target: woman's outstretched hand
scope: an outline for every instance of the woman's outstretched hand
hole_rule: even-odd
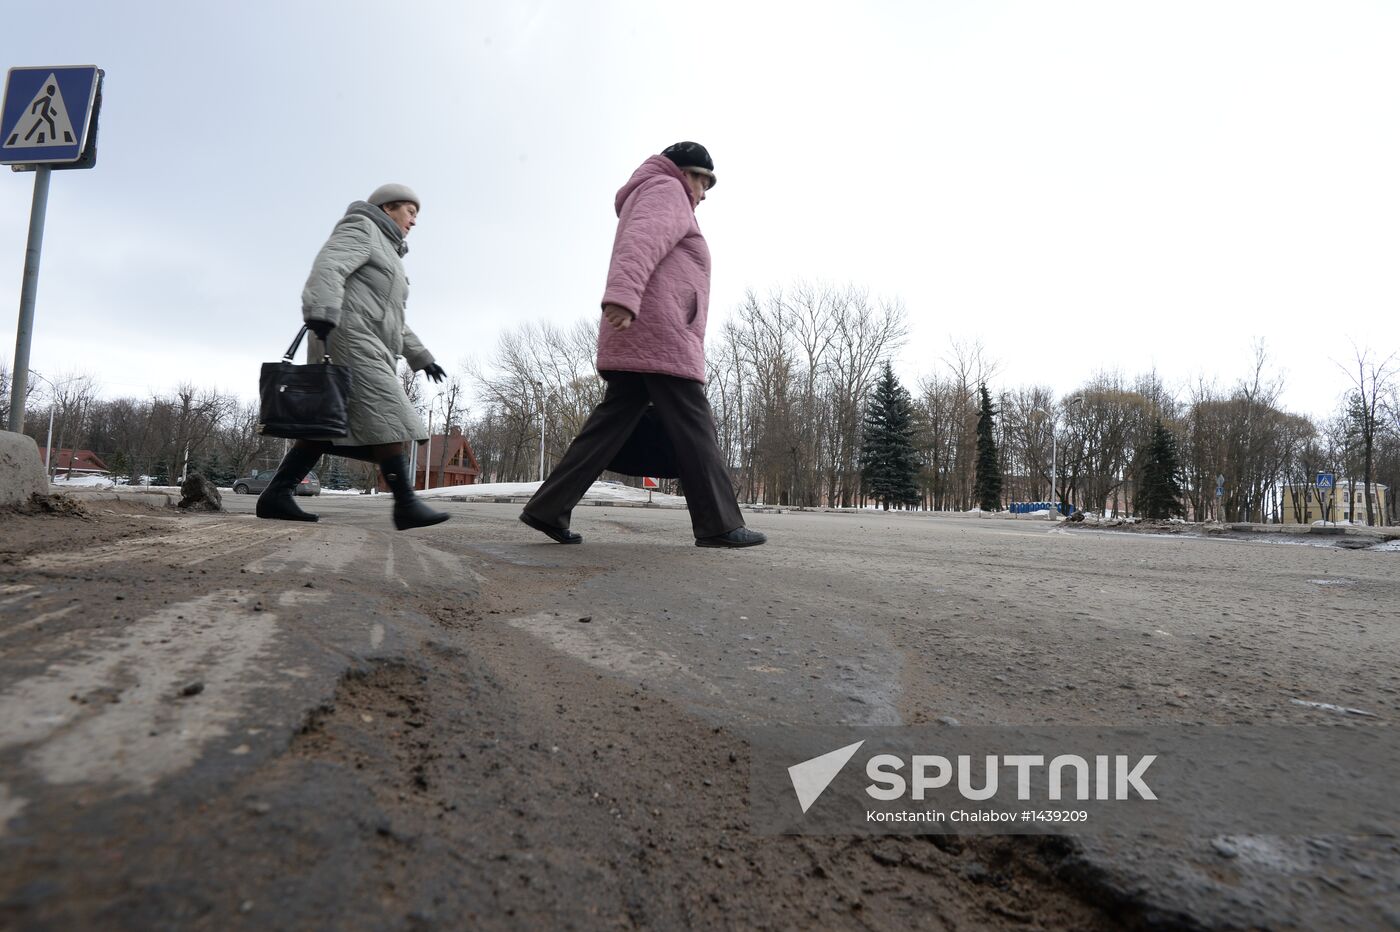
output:
[[[426,376],[436,383],[440,383],[446,376],[446,372],[438,363],[433,363],[422,370]]]

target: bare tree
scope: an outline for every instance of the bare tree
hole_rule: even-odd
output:
[[[259,405],[254,403],[240,405],[229,405],[226,414],[215,435],[215,448],[226,467],[236,475],[243,475],[250,469],[254,460],[270,446],[268,439],[259,432]]]
[[[482,472],[496,481],[520,481],[533,478],[542,431],[547,452],[556,460],[580,429],[585,418],[602,397],[604,386],[594,369],[598,320],[589,318],[566,330],[547,323],[527,323],[502,335],[487,363],[470,363],[466,370],[481,403],[479,416],[469,426]]]
[[[443,414],[442,431],[444,438],[450,438],[455,428],[461,430],[466,411],[463,396],[463,383],[459,376],[452,376],[447,379],[445,387],[439,393],[438,397]],[[446,484],[445,480],[449,443],[445,442],[439,445],[437,466],[438,474],[438,487]],[[429,467],[425,463],[425,476]]]
[[[200,389],[190,383],[182,383],[171,396],[153,398],[152,413],[157,426],[157,434],[162,440],[158,463],[164,468],[164,475],[172,482],[183,474],[185,465],[204,452],[206,445],[227,416],[239,406],[237,400],[212,390]]]
[[[88,415],[98,395],[98,384],[89,374],[66,374],[48,386],[49,402],[56,407],[55,426],[57,440],[56,449],[64,449],[66,445],[75,451],[82,445],[87,426]],[[74,458],[70,456],[66,473],[71,478]]]
[[[708,394],[715,413],[721,448],[737,475],[741,498],[793,505],[854,504],[860,496],[860,451],[862,410],[880,364],[899,349],[908,334],[904,310],[897,301],[875,301],[861,288],[799,283],[786,289],[776,288],[763,297],[750,290],[707,354]]]
[[[1372,527],[1376,523],[1372,497],[1375,480],[1374,457],[1376,444],[1383,422],[1382,399],[1390,395],[1394,389],[1397,372],[1397,354],[1393,353],[1378,363],[1371,361],[1371,351],[1359,349],[1353,344],[1355,369],[1348,372],[1354,388],[1349,404],[1348,414],[1360,441],[1362,458],[1361,473],[1367,525]]]

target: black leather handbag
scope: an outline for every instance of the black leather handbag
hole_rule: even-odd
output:
[[[261,367],[259,431],[262,435],[292,439],[329,439],[348,436],[348,400],[352,383],[352,373],[348,367],[333,364],[329,354],[324,355],[321,362],[298,365],[291,362],[308,329],[303,325],[280,362],[263,363]]]

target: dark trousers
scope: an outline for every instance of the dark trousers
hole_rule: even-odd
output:
[[[551,473],[524,509],[530,516],[554,527],[568,529],[574,506],[619,452],[636,427],[650,401],[654,408],[675,450],[680,475],[696,538],[720,535],[744,525],[726,467],[718,447],[712,412],[701,383],[676,377],[649,373],[611,372],[604,397]]]

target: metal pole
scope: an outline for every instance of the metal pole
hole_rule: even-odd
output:
[[[430,404],[428,412],[428,416],[427,433],[428,433],[427,446],[425,452],[425,470],[424,491],[428,490],[430,486],[432,463],[431,459],[432,441],[432,407]]]
[[[1052,506],[1055,514],[1059,514],[1059,504],[1056,495],[1055,477],[1056,473],[1057,447],[1057,439],[1053,422],[1052,425],[1052,456],[1051,481],[1051,493],[1050,497]]]
[[[50,481],[52,482],[51,461],[54,415],[54,408],[55,406],[51,400],[50,407],[50,414],[45,454],[45,468]]]
[[[23,423],[31,341],[43,236],[50,182],[51,168],[45,165],[35,170],[35,182],[22,283],[15,357],[11,383],[11,401],[8,425],[10,431],[19,433],[23,431]]]
[[[541,396],[541,426],[540,449],[539,476],[539,481],[543,483],[544,475],[545,433],[546,417],[546,408],[547,402],[543,393]]]

